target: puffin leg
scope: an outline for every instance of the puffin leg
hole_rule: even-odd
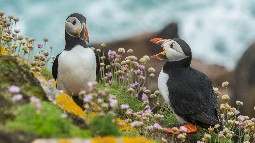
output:
[[[178,131],[173,131],[172,128],[167,128],[167,132],[171,134],[177,135],[181,133]]]
[[[185,133],[193,133],[198,132],[198,127],[192,124],[186,124],[183,126],[187,128],[187,132]],[[167,131],[168,133],[177,135],[180,134],[180,131],[173,131],[172,128],[168,128]]]
[[[198,132],[198,127],[192,124],[186,124],[183,126],[187,128],[187,132],[185,133],[193,133]]]

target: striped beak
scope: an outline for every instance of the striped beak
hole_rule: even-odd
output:
[[[160,38],[154,38],[149,41],[151,42],[161,46],[163,49],[163,51],[159,53],[152,56],[150,57],[158,60],[167,60],[165,48],[164,50],[164,43],[170,40],[166,39]]]

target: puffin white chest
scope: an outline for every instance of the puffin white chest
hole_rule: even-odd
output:
[[[158,87],[165,101],[169,106],[170,104],[169,93],[168,89],[167,82],[169,78],[169,75],[163,72],[163,69],[162,69],[159,75],[158,80]]]
[[[78,95],[78,93],[82,90],[88,90],[88,86],[87,84],[88,82],[92,82],[96,80],[96,57],[94,51],[89,48],[85,48],[81,46],[77,45],[72,50],[68,51],[63,51],[60,55],[58,61],[59,65],[58,66],[58,79],[57,77],[58,84],[58,88],[70,95]]]

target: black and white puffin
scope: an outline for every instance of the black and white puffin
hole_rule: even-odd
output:
[[[88,82],[92,82],[96,81],[96,77],[99,70],[98,59],[96,55],[93,50],[88,47],[87,44],[89,41],[88,30],[86,26],[86,18],[82,15],[78,13],[74,13],[67,17],[65,24],[65,39],[66,43],[64,51],[57,55],[52,67],[52,74],[54,78],[57,82],[57,88],[64,91],[66,93],[71,96],[78,95],[80,91],[84,90],[88,90],[89,86],[88,87]]]
[[[164,50],[160,53],[150,57],[160,60],[167,60],[162,69],[159,75],[158,80],[158,87],[163,97],[173,111],[179,123],[184,125],[187,129],[187,133],[195,132],[198,130],[197,126],[204,128],[212,127],[217,124],[221,125],[219,117],[218,106],[217,98],[213,90],[212,84],[206,75],[190,67],[191,62],[192,58],[192,53],[190,48],[188,44],[183,40],[178,38],[172,39],[155,38],[150,40],[153,43],[160,45]],[[173,133],[172,129],[167,130],[171,133]]]

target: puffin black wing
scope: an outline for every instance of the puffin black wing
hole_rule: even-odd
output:
[[[57,55],[53,63],[52,68],[52,74],[54,79],[57,80],[58,70],[58,58],[61,53]]]
[[[207,76],[202,73],[191,68],[188,68],[184,70],[179,70],[175,71],[174,77],[170,75],[167,83],[169,86],[169,95],[171,106],[174,110],[174,112],[188,122],[199,125],[204,128],[208,128],[216,124],[220,124],[218,117],[217,105],[218,105],[216,96],[213,91],[212,87],[211,82],[207,77]]]

